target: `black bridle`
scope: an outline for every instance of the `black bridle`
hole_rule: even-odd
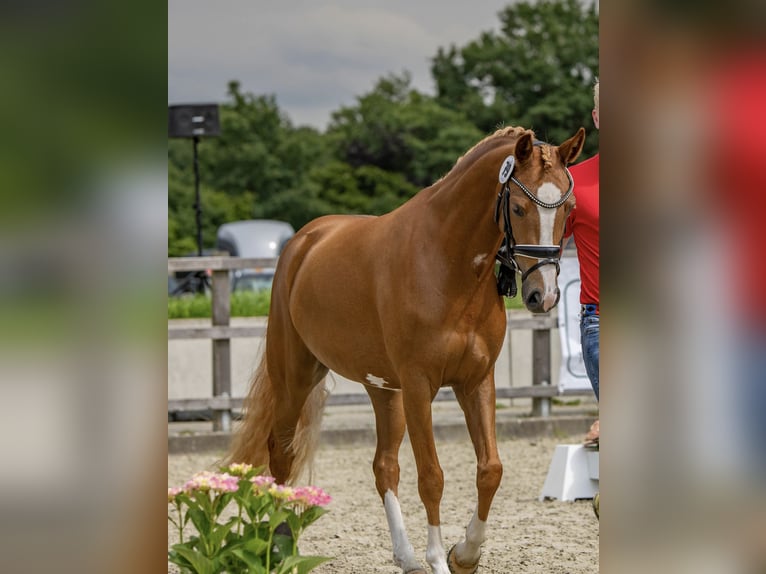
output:
[[[497,197],[494,216],[495,223],[499,223],[500,214],[502,211],[504,223],[504,238],[496,257],[500,264],[497,280],[498,284],[498,291],[501,296],[515,297],[517,290],[515,278],[516,273],[520,273],[522,283],[534,271],[545,265],[555,265],[557,276],[560,271],[559,261],[562,245],[544,245],[516,244],[512,230],[510,218],[510,181],[518,186],[530,200],[539,206],[548,209],[556,209],[565,203],[573,193],[574,183],[569,170],[565,167],[569,183],[569,187],[566,193],[556,202],[548,203],[541,200],[522,183],[512,175],[515,162],[514,156],[509,156],[502,164],[499,177],[500,181],[503,185]],[[523,272],[516,260],[517,256],[535,259],[538,262]],[[543,142],[535,142],[536,146]]]

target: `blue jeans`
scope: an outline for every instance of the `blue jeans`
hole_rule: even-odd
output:
[[[581,317],[580,325],[581,341],[584,362],[587,374],[595,394],[598,402],[599,396],[599,315],[587,315]]]
[[[737,406],[744,436],[743,441],[747,449],[748,469],[761,484],[766,484],[766,417],[764,413],[766,402],[766,329],[762,327],[750,329],[746,328],[741,332],[737,347],[738,387],[734,389],[739,398]]]

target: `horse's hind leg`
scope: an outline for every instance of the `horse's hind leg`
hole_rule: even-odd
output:
[[[383,502],[392,542],[394,561],[406,574],[425,573],[415,556],[414,550],[408,539],[398,498],[398,487],[400,472],[398,457],[399,449],[404,436],[405,424],[401,392],[371,387],[365,387],[373,405],[376,422],[377,445],[373,465],[377,490]]]
[[[466,422],[477,457],[477,468],[476,483],[478,494],[477,508],[466,529],[465,539],[459,543],[450,551],[448,559],[451,571],[456,574],[471,574],[477,570],[481,551],[481,546],[485,539],[486,523],[492,501],[502,478],[502,466],[498,455],[495,430],[495,395],[494,374],[492,370],[485,380],[471,394],[466,394],[460,386],[455,386],[454,391],[464,413]]]
[[[267,346],[269,373],[272,380],[274,396],[274,417],[269,442],[270,469],[277,482],[284,483],[296,480],[303,467],[310,464],[318,438],[325,393],[324,386],[319,384],[327,374],[327,369],[312,355],[289,322],[273,317],[270,321],[270,327],[267,337]]]

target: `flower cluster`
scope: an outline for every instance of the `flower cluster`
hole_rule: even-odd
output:
[[[203,471],[196,474],[180,488],[168,488],[169,519],[178,529],[180,543],[172,545],[168,555],[169,561],[179,566],[185,572],[201,573],[226,571],[232,574],[243,574],[254,571],[265,573],[294,571],[307,572],[328,559],[323,557],[299,555],[297,544],[301,533],[327,511],[323,508],[332,500],[323,489],[314,486],[292,487],[276,483],[274,477],[258,474],[263,470],[243,462],[220,468],[218,472]],[[279,524],[287,524],[292,536],[286,536],[277,531]],[[185,528],[189,522],[197,532],[185,539]],[[231,502],[235,504],[236,515],[226,510]]]
[[[184,491],[183,490],[183,489],[179,487],[171,487],[173,488],[168,488],[168,503],[174,503],[176,500],[177,495]]]
[[[238,488],[239,477],[233,476],[226,472],[222,473],[215,473],[207,471],[203,471],[194,475],[191,479],[184,484],[183,491],[189,493],[196,491],[206,492],[211,490],[214,492],[236,492]]]
[[[325,506],[331,502],[331,497],[321,488],[313,486],[307,486],[305,487],[297,487],[293,490],[292,501],[296,501],[311,506]]]

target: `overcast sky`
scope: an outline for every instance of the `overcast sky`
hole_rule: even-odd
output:
[[[392,72],[410,71],[417,90],[433,94],[429,62],[439,47],[461,46],[477,38],[481,32],[499,27],[498,12],[513,0],[466,0],[461,2],[432,0],[277,0],[270,2],[259,0],[168,0],[168,104],[224,102],[228,80],[240,80],[243,90],[257,94],[275,94],[279,106],[296,125],[308,124],[324,130],[332,113],[343,105],[353,105],[356,97],[370,91],[378,78]]]

